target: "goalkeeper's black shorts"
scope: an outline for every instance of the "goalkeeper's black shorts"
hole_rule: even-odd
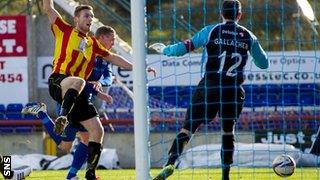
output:
[[[214,81],[202,79],[199,83],[193,95],[191,105],[188,107],[184,123],[183,128],[188,130],[194,133],[198,127],[202,124],[207,124],[213,120],[217,114],[218,114],[224,124],[229,122],[234,123],[238,119],[243,107],[244,98],[245,94],[243,89],[241,86],[227,85],[216,85],[220,83]]]
[[[79,122],[84,121],[90,119],[94,117],[98,117],[98,113],[96,109],[92,103],[88,100],[88,96],[86,92],[82,91],[78,97],[77,98],[74,105],[71,110],[71,111],[67,116],[68,121],[72,124],[71,125],[77,128],[82,128],[82,126]],[[61,105],[63,100],[62,96],[62,92],[60,84],[62,80],[69,76],[66,75],[53,73],[49,78],[49,93],[52,98],[57,102]]]

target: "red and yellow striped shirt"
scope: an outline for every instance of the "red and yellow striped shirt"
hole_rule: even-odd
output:
[[[64,21],[61,17],[57,17],[54,23],[51,27],[55,38],[55,46],[53,66],[53,73],[56,73],[68,75],[80,77],[86,80],[92,72],[96,56],[100,56],[104,57],[109,55],[111,53],[106,49],[93,37],[80,32]]]

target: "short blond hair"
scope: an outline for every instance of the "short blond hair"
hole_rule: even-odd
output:
[[[102,26],[98,28],[95,33],[95,37],[97,37],[97,38],[102,35],[106,35],[115,34],[115,31],[112,27],[108,26]]]

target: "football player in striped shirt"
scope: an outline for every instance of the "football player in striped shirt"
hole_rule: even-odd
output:
[[[86,179],[96,179],[95,170],[100,157],[104,132],[102,125],[98,117],[97,111],[93,104],[87,100],[87,96],[83,91],[86,81],[92,72],[96,57],[99,56],[115,65],[122,67],[128,70],[132,70],[132,64],[122,57],[110,52],[105,48],[92,36],[88,35],[94,16],[92,6],[84,5],[77,6],[74,12],[74,17],[75,27],[65,22],[55,8],[52,0],[43,0],[44,10],[48,17],[55,40],[55,45],[53,65],[53,71],[49,79],[49,93],[51,97],[61,105],[60,115],[55,121],[55,125],[54,129],[57,134],[62,134],[69,121],[75,126],[83,126],[89,133],[88,153],[87,164]]]

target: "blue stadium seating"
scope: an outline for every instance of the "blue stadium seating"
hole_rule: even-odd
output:
[[[248,93],[250,94],[246,94],[244,102],[244,106],[247,107],[253,107],[258,106],[260,105],[259,100],[259,98],[257,94],[253,93]]]
[[[318,99],[315,95],[315,93],[301,93],[300,96],[300,104],[303,106],[311,106],[316,105],[316,99]]]
[[[299,105],[299,101],[298,97],[299,98],[297,93],[291,93],[287,92],[289,93],[282,93],[281,96],[282,104],[280,105],[285,106],[297,106]]]
[[[7,118],[6,117],[5,115],[6,111],[5,106],[4,104],[0,104],[0,120],[3,119]]]
[[[13,132],[15,127],[0,127],[0,133],[12,133]]]
[[[158,87],[154,86],[152,87],[148,87],[148,91],[150,96],[159,95],[161,91],[161,87]]]
[[[298,87],[300,90],[300,92],[309,92],[316,91],[318,89],[318,85],[316,84],[299,84],[299,87]]]
[[[281,87],[282,92],[289,93],[294,93],[298,94],[299,87],[298,84],[282,84]]]
[[[317,96],[313,99],[304,94],[308,94],[316,93],[318,86],[317,84],[265,84],[263,85],[245,85],[243,86],[246,92],[246,97],[244,105],[246,107],[272,106],[297,106],[301,105],[304,106],[308,106],[316,104],[320,104],[320,100]],[[196,86],[181,86],[177,87],[173,86],[168,86],[166,87],[149,87],[149,95],[154,98],[160,100],[164,100],[164,102],[171,104],[175,106],[184,107],[188,107],[185,105],[189,104],[190,98]],[[176,95],[178,97],[176,100]],[[297,96],[300,94],[300,97]]]
[[[274,93],[270,93],[266,94],[262,94],[259,99],[257,103],[259,103],[259,106],[277,106],[280,102],[278,95]]]
[[[23,105],[19,103],[11,103],[13,104],[9,104],[7,105],[6,114],[7,119],[17,120],[21,120],[22,118],[21,109],[22,111]]]
[[[259,93],[262,94],[274,93],[277,94],[281,92],[281,88],[280,85],[276,84],[266,84],[264,85],[260,85],[260,88]]]
[[[15,130],[15,132],[20,133],[28,133],[32,132],[32,128],[34,127],[28,126],[19,126],[21,127],[16,127]]]

